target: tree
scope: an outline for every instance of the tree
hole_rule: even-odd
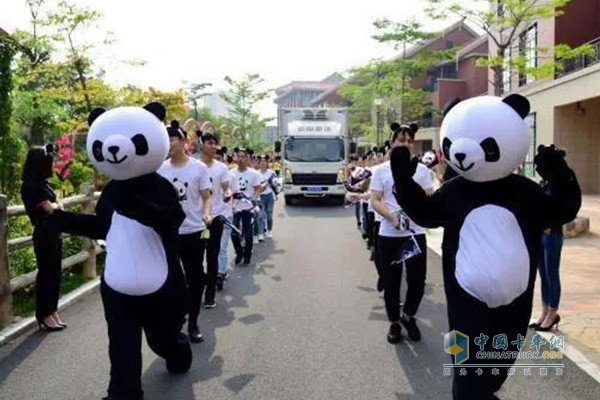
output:
[[[71,65],[76,73],[85,104],[87,113],[90,113],[94,108],[91,101],[87,83],[91,65],[87,52],[93,47],[91,44],[76,44],[75,35],[83,29],[88,28],[95,22],[101,18],[101,14],[97,11],[81,7],[78,7],[65,1],[60,1],[56,12],[49,13],[44,24],[57,30],[59,34],[52,37],[60,43],[66,43],[68,47],[67,65]]]
[[[220,95],[229,106],[229,115],[226,119],[229,124],[239,129],[241,141],[246,144],[254,141],[255,135],[265,128],[267,123],[274,118],[261,118],[259,114],[255,113],[254,109],[257,103],[267,98],[269,94],[269,90],[262,90],[258,87],[265,82],[258,74],[247,74],[241,79],[236,81],[227,75],[224,79],[230,86],[229,91]]]
[[[185,94],[188,100],[192,104],[194,112],[194,118],[199,120],[198,100],[205,96],[209,94],[204,90],[209,87],[213,84],[204,82],[204,83],[191,84],[186,90]]]
[[[507,68],[514,68],[522,75],[526,75],[538,78],[542,78],[554,76],[555,72],[563,68],[564,62],[580,56],[593,54],[593,49],[586,44],[572,50],[568,45],[558,44],[551,48],[534,47],[522,41],[515,43],[522,31],[532,23],[540,19],[552,18],[563,14],[563,9],[571,0],[480,0],[476,2],[484,7],[471,7],[463,2],[455,0],[424,0],[428,5],[426,12],[430,17],[437,19],[444,19],[451,15],[457,16],[472,23],[487,33],[493,46],[488,58],[478,60],[478,66],[489,66],[493,72],[493,78],[492,82],[495,96],[503,95],[504,87],[503,71]],[[544,54],[540,57],[546,60],[538,66],[534,66],[528,63],[528,54],[534,51],[538,54]],[[517,55],[509,55],[508,50],[516,46],[518,50]]]

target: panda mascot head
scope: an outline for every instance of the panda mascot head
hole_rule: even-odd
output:
[[[87,151],[89,159],[98,170],[115,180],[126,180],[149,174],[158,170],[167,157],[169,148],[169,140],[166,128],[163,123],[166,113],[166,108],[159,103],[151,103],[143,107],[120,107],[107,111],[102,108],[94,109],[88,118],[90,128],[87,140]]]
[[[462,101],[455,99],[446,106],[445,114],[440,131],[443,154],[449,165],[460,175],[469,181],[482,182],[497,180],[508,176],[522,164],[529,150],[531,140],[528,126],[523,119],[529,114],[530,104],[526,98],[517,94],[512,94],[503,99],[495,96],[481,96]]]

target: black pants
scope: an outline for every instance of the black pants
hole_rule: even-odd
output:
[[[527,335],[527,328],[531,314],[533,287],[530,287],[524,294],[508,305],[490,309],[483,303],[475,299],[461,290],[454,291],[452,298],[448,298],[448,309],[449,331],[456,330],[469,337],[470,344],[469,359],[463,364],[502,364],[506,367],[498,367],[499,375],[492,375],[492,368],[484,367],[484,373],[480,376],[476,374],[474,368],[467,368],[468,372],[466,376],[460,376],[460,368],[453,368],[453,382],[452,391],[454,400],[487,400],[496,399],[493,394],[499,390],[508,376],[508,369],[515,362],[515,358],[479,358],[475,355],[481,349],[474,344],[474,338],[483,333],[489,337],[483,351],[497,351],[492,347],[494,336],[503,334],[507,336],[507,351],[519,352],[516,341],[519,333],[524,339]],[[521,351],[536,351],[529,347],[532,340],[527,340]],[[542,347],[540,354],[546,348]]]
[[[170,290],[174,295],[166,296],[161,294],[165,288],[154,294],[143,296],[131,296],[118,293],[108,286],[102,278],[101,293],[109,337],[110,379],[108,393],[111,399],[125,400],[140,399],[144,396],[141,385],[142,363],[142,330],[144,331],[149,347],[159,356],[166,359],[171,366],[177,365],[178,370],[188,368],[191,363],[191,348],[186,336],[180,332],[184,321],[186,311],[185,300],[186,294],[184,285],[180,288]]]
[[[45,227],[34,227],[33,238],[34,250],[38,271],[36,278],[36,318],[41,319],[57,311],[60,288],[61,276],[62,250],[62,241],[58,232]]]
[[[201,231],[196,233],[179,235],[180,241],[180,255],[184,270],[189,293],[189,319],[188,326],[196,326],[198,317],[200,310],[206,282],[206,278],[203,265],[205,250],[207,246],[207,240],[201,239]]]
[[[220,250],[220,244],[223,232],[223,224],[222,219],[218,218],[212,222],[209,228],[210,236],[206,245],[206,259],[207,263],[206,286],[205,298],[207,302],[211,303],[215,300],[216,288],[216,283],[218,272],[218,257]]]
[[[366,210],[366,216],[367,216],[366,220],[367,224],[366,230],[367,238],[367,243],[368,247],[372,247],[374,242],[374,231],[375,213],[371,211],[368,211],[368,204]]]
[[[242,247],[240,235],[235,231],[232,232],[232,242],[237,255],[242,255],[245,261],[249,262],[251,258],[253,245],[253,237],[252,214],[250,210],[245,210],[234,213],[233,223],[237,228],[241,230],[245,242],[243,247]]]
[[[424,294],[426,275],[426,238],[424,234],[414,236],[421,250],[422,253],[407,260],[402,264],[393,265],[392,262],[397,259],[399,249],[405,241],[410,240],[410,237],[379,237],[379,242],[381,266],[381,270],[384,280],[384,297],[387,314],[390,322],[397,322],[400,318],[400,291],[403,269],[406,268],[406,273],[407,289],[403,309],[404,314],[411,316],[415,315],[417,311]]]
[[[379,235],[380,221],[374,221],[373,228],[373,259],[379,278],[383,277],[381,270],[381,265],[379,245]]]

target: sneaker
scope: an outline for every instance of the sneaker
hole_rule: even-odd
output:
[[[243,259],[243,255],[239,254],[237,254],[234,262],[236,266],[237,265],[238,265],[242,263]]]
[[[402,329],[400,325],[396,322],[391,324],[387,337],[388,342],[394,344],[400,342],[402,339],[402,334],[401,336]]]
[[[417,325],[415,318],[406,315],[402,315],[400,321],[407,331],[409,338],[414,341],[421,341],[421,333]]]
[[[377,282],[377,291],[381,293],[382,292],[384,291],[384,286],[383,279],[380,277]]]
[[[257,236],[254,236],[253,240],[253,244],[258,244],[259,242],[259,240]]]
[[[216,303],[214,299],[210,300],[206,300],[204,306],[204,308],[209,309],[215,308],[216,307]]]
[[[264,243],[265,238],[264,234],[260,234],[258,237],[258,241],[262,243],[263,241]]]
[[[225,277],[224,278],[224,274],[218,274],[217,277],[216,282],[216,286],[217,290],[221,291],[223,289]]]
[[[203,342],[203,335],[201,334],[199,329],[197,325],[193,325],[188,327],[188,335],[192,343],[198,343]]]
[[[273,234],[272,231],[267,231],[266,233],[266,237],[269,238],[273,238]]]

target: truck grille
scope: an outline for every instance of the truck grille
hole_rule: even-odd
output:
[[[337,181],[337,174],[292,174],[292,178],[293,184],[298,185],[335,185]]]

